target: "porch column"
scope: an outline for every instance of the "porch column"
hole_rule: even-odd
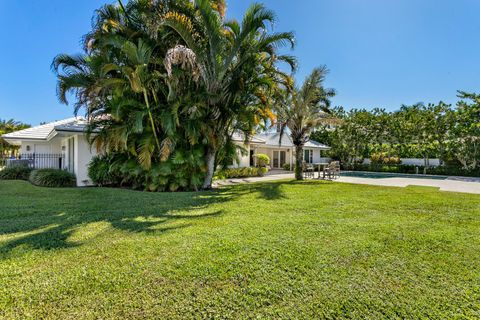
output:
[[[290,148],[290,170],[293,171],[293,162],[294,164],[293,159],[293,148]]]

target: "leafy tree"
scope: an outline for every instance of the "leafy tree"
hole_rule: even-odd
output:
[[[330,151],[330,156],[341,161],[342,164],[347,167],[354,167],[357,163],[362,162],[364,158],[368,155],[369,147],[372,141],[372,132],[370,128],[373,117],[371,113],[364,109],[353,109],[347,112],[341,107],[337,107],[332,110],[333,117],[340,120],[336,123],[334,131],[327,126],[322,128],[318,131],[330,136],[329,145],[332,149]],[[325,141],[317,138],[317,133],[314,133],[313,138],[319,141]]]
[[[480,95],[460,91],[458,96],[462,99],[457,105],[457,111],[454,116],[455,118],[455,125],[452,130],[452,145],[453,152],[465,170],[473,170],[480,167]]]

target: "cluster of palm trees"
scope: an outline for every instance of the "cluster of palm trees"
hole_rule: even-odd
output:
[[[279,67],[279,63],[285,63],[294,71],[297,62],[293,56],[282,54],[279,49],[287,45],[293,48],[294,38],[291,32],[276,33],[270,30],[275,20],[275,14],[260,4],[253,4],[246,12],[241,22],[225,19],[226,6],[224,0],[131,0],[125,4],[120,0],[115,4],[108,4],[96,11],[91,31],[83,38],[84,52],[79,55],[59,54],[51,64],[58,77],[58,97],[64,104],[73,93],[76,113],[84,109],[89,119],[88,136],[96,148],[111,154],[121,154],[122,158],[138,165],[137,172],[158,172],[162,178],[154,179],[160,190],[167,184],[172,189],[210,189],[215,168],[219,165],[230,162],[237,156],[236,147],[231,138],[234,132],[242,132],[247,140],[255,131],[277,122],[289,127],[300,148],[308,137],[309,131],[323,115],[333,91],[323,90],[322,83],[326,72],[325,68],[316,69],[301,89],[296,89],[290,75]]]

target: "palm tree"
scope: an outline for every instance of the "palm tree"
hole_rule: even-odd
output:
[[[156,87],[159,76],[155,70],[156,58],[153,54],[154,46],[142,30],[142,23],[135,14],[139,10],[134,1],[126,8],[122,6],[106,5],[97,11],[94,28],[85,38],[85,46],[86,54],[73,56],[62,54],[57,56],[52,63],[52,69],[56,72],[58,79],[57,93],[61,102],[67,104],[67,94],[72,91],[76,96],[75,114],[84,106],[90,119],[89,131],[95,135],[89,135],[98,148],[113,151],[127,150],[135,154],[143,167],[149,169],[154,157],[165,159],[171,154],[171,140],[165,139],[160,143],[160,133],[151,106],[151,100],[157,98]],[[145,118],[149,125],[144,127]],[[136,43],[127,39],[137,39]]]
[[[0,157],[4,155],[8,151],[12,151],[16,149],[18,149],[19,148],[8,144],[1,136],[8,133],[16,131],[25,129],[30,127],[30,125],[22,123],[13,119],[5,120],[0,119]]]
[[[320,125],[325,123],[331,120],[330,111],[330,98],[335,95],[335,90],[323,88],[323,83],[328,72],[327,66],[322,66],[314,69],[310,75],[306,78],[301,88],[295,88],[291,91],[286,91],[285,95],[279,104],[277,112],[279,125],[281,126],[280,135],[280,144],[283,135],[287,128],[295,148],[296,155],[295,164],[295,178],[302,181],[302,171],[303,147],[308,140],[312,131]]]
[[[217,156],[220,149],[227,144],[232,132],[237,129],[244,131],[246,137],[251,133],[252,126],[242,126],[240,118],[247,118],[262,114],[261,109],[265,109],[265,104],[261,103],[261,91],[271,89],[282,74],[273,63],[277,61],[284,61],[294,66],[294,59],[289,56],[276,54],[278,47],[289,42],[293,48],[293,33],[267,33],[267,25],[275,22],[275,15],[260,4],[253,4],[247,11],[241,24],[236,21],[224,21],[222,13],[216,10],[220,7],[207,0],[194,0],[195,15],[189,16],[171,11],[165,18],[163,25],[168,26],[180,36],[184,43],[171,49],[165,58],[165,64],[170,80],[175,80],[171,71],[174,65],[181,64],[183,68],[189,68],[203,91],[203,121],[201,126],[202,134],[207,139],[206,162],[206,175],[203,185],[204,190],[210,188],[217,161]],[[258,98],[249,101],[248,106],[239,102],[247,100],[246,96]]]
[[[51,66],[57,74],[59,99],[66,104],[68,94],[73,93],[76,99],[75,112],[85,109],[90,121],[89,130],[91,143],[109,153],[122,153],[121,159],[134,159],[144,170],[155,172],[155,168],[168,162],[171,168],[177,168],[188,160],[192,167],[187,172],[196,172],[196,177],[191,184],[195,190],[202,174],[204,188],[210,188],[214,170],[219,162],[235,153],[231,147],[231,136],[235,130],[244,131],[246,139],[258,124],[268,118],[273,119],[271,94],[281,84],[286,85],[289,77],[275,66],[280,60],[294,65],[296,60],[290,56],[277,54],[277,48],[289,42],[293,45],[292,33],[267,33],[267,25],[274,22],[274,14],[260,5],[254,5],[246,14],[241,24],[235,21],[225,21],[225,1],[221,0],[161,0],[155,1],[131,0],[124,6],[120,0],[118,5],[106,5],[96,11],[92,30],[84,38],[84,55],[58,55]],[[181,188],[186,183],[182,177]],[[162,173],[176,171],[168,169]],[[203,151],[203,156],[197,157]]]

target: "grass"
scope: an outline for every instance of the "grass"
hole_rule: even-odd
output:
[[[421,187],[391,188],[323,182],[277,182],[229,187],[214,192],[192,193],[146,193],[124,190],[94,188],[74,189],[45,189],[18,181],[0,181],[0,318],[12,319],[45,318],[69,319],[158,318],[170,319],[181,318],[285,318],[480,318],[480,197],[475,195],[448,193]]]

